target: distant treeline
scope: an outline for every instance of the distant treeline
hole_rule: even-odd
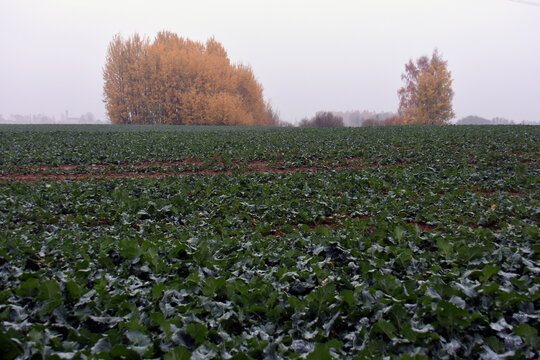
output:
[[[104,99],[109,118],[113,124],[167,124],[190,125],[256,125],[267,126],[276,125],[278,121],[277,115],[263,98],[263,89],[250,68],[244,65],[232,64],[223,46],[211,37],[205,44],[180,37],[174,33],[163,31],[158,34],[153,42],[136,34],[126,40],[116,35],[109,46],[104,73]]]
[[[10,114],[5,116],[0,113],[0,124],[106,124],[110,122],[102,120],[96,118],[93,113],[89,112],[78,117],[69,117],[67,112],[61,114],[59,118],[47,115],[41,113],[37,114]]]
[[[373,111],[363,110],[353,110],[351,111],[333,111],[332,113],[337,116],[342,118],[345,126],[354,127],[362,126],[363,122],[368,119],[373,119],[383,121],[396,115],[395,113],[387,112],[382,112],[378,113]]]
[[[456,122],[457,125],[510,125],[515,124],[515,122],[510,120],[498,117],[496,117],[490,120],[488,119],[477,116],[471,115],[472,116],[468,116],[461,119]]]
[[[352,127],[380,125],[395,125],[398,123],[392,119],[396,119],[396,114],[389,112],[385,112],[377,113],[372,111],[362,110],[355,110],[351,111],[318,111],[315,116],[311,118],[303,118],[298,125],[300,127]],[[281,123],[280,126],[291,126],[291,124],[285,123]]]

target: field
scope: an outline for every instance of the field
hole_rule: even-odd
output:
[[[269,129],[196,127],[62,126],[4,126],[0,128],[0,342],[4,358],[86,359],[134,359],[138,358],[197,359],[351,358],[430,359],[438,358],[533,359],[540,355],[539,323],[540,291],[540,127],[522,126],[401,127],[340,129]]]

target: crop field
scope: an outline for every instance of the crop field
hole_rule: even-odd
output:
[[[4,126],[0,128],[0,347],[3,359],[135,359],[139,358],[190,359],[325,359],[340,358],[373,359],[536,359],[540,356],[540,126],[472,126],[315,129],[113,126]]]

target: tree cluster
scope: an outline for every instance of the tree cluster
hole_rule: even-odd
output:
[[[336,127],[344,127],[343,118],[335,115],[331,112],[317,112],[313,118],[309,119],[306,118],[301,120],[299,124],[300,127],[325,128]]]
[[[223,46],[212,37],[205,44],[180,37],[173,33],[164,31],[159,33],[153,42],[136,34],[125,40],[119,36],[115,36],[109,45],[104,74],[104,100],[109,118],[113,124],[240,125],[273,126],[279,121],[277,114],[263,98],[263,88],[256,80],[250,67],[231,63]]]

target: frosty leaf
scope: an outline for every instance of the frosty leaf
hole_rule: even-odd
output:
[[[108,352],[111,350],[112,346],[108,338],[104,336],[104,338],[99,339],[91,349],[91,353],[93,354],[97,354],[103,352]]]

